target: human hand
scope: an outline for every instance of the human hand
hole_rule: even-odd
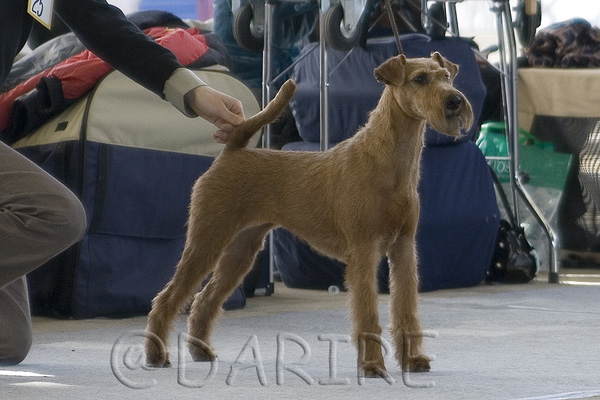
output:
[[[225,143],[230,133],[234,127],[245,121],[242,104],[239,100],[216,90],[208,86],[199,86],[186,94],[185,99],[187,105],[199,116],[214,124],[218,130],[213,134],[213,138],[220,143]]]

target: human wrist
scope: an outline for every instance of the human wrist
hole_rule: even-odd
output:
[[[185,115],[189,117],[197,117],[196,112],[186,103],[186,95],[196,88],[202,86],[206,86],[206,83],[190,70],[182,67],[175,70],[173,73],[165,83],[163,91],[166,100]]]

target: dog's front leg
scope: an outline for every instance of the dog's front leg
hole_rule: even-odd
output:
[[[355,249],[355,254],[350,255],[346,267],[346,285],[350,293],[350,309],[353,325],[353,338],[358,350],[358,362],[360,373],[367,377],[387,376],[381,347],[381,326],[379,322],[376,272],[380,259],[371,249],[361,249]]]
[[[391,333],[393,338],[396,354],[396,358],[404,371],[421,372],[430,371],[429,358],[421,353],[422,340],[423,336],[418,313],[418,279],[416,245],[415,238],[417,217],[414,223],[408,222],[403,231],[392,244],[388,252],[388,257],[390,272],[389,278],[390,286],[390,311]]]

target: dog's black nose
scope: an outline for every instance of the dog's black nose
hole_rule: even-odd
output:
[[[450,95],[446,100],[446,109],[451,111],[455,111],[459,109],[462,103],[462,99],[457,95]]]

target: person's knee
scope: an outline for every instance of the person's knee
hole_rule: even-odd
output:
[[[59,233],[68,245],[74,244],[82,238],[86,229],[86,218],[85,211],[82,204],[74,194],[70,192],[62,194],[61,198],[61,202],[58,206],[58,211],[60,222],[59,227],[60,231]]]
[[[4,241],[4,246],[9,246],[15,261],[21,254],[22,258],[23,274],[29,272],[32,267],[37,267],[68,248],[80,240],[84,235],[86,228],[86,218],[83,206],[76,196],[62,184],[44,173],[32,173],[26,176],[16,192],[10,197],[9,212],[4,216],[7,220],[5,231],[9,232],[5,237],[10,239],[10,242]]]
[[[83,237],[86,229],[86,218],[83,206],[76,196],[65,187],[58,185],[32,197],[31,205],[26,205],[23,214],[27,214],[28,222],[27,229],[23,231],[22,236],[27,237],[28,241],[22,246],[28,246],[34,251],[40,261],[38,265],[57,255],[76,243]]]
[[[65,187],[61,185],[57,185],[35,199],[35,203],[37,207],[37,213],[36,220],[40,223],[34,228],[37,237],[44,238],[52,238],[51,243],[44,239],[48,251],[54,253],[62,251],[79,241],[83,237],[86,227],[86,218],[83,206],[77,197]]]

